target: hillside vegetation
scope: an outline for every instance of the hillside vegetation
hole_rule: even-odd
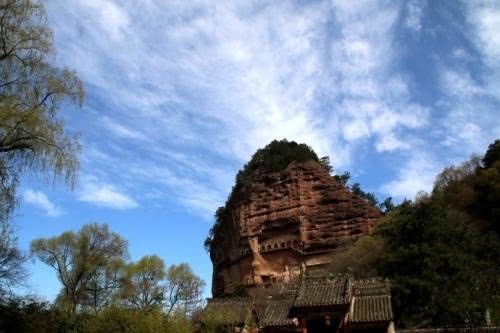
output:
[[[399,327],[482,325],[492,322],[500,325],[500,140],[496,140],[489,148],[483,158],[474,157],[458,166],[447,167],[437,177],[431,194],[422,193],[413,201],[405,201],[380,219],[375,235],[363,237],[354,244],[347,247],[333,259],[331,270],[335,272],[346,272],[363,277],[369,274],[377,274],[391,279],[393,286],[393,302]]]

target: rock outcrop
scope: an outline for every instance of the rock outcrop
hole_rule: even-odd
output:
[[[310,161],[302,163],[293,162],[282,172],[268,172],[258,171],[254,174],[250,186],[235,188],[226,206],[220,227],[215,229],[210,253],[214,268],[212,289],[214,297],[232,292],[237,285],[250,286],[275,281],[287,282],[297,275],[306,267],[311,268],[327,264],[332,252],[341,244],[372,232],[375,221],[380,215],[379,210],[351,192],[329,175],[325,168],[315,161]]]

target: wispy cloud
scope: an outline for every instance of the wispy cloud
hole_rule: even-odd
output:
[[[115,121],[114,121],[108,117],[104,117],[102,120],[102,125],[114,135],[120,138],[125,139],[147,141],[147,137],[140,132],[130,128]]]
[[[399,199],[414,199],[416,194],[421,191],[431,192],[436,175],[441,171],[440,166],[429,154],[421,153],[417,153],[409,157],[404,164],[399,167],[399,171],[396,178],[381,187],[381,192]]]
[[[473,79],[470,72],[463,69],[459,70],[448,69],[444,68],[441,73],[441,82],[443,87],[446,94],[454,98],[465,99],[473,97],[480,97],[486,94],[486,89]]]
[[[44,211],[46,215],[52,217],[56,217],[63,214],[63,210],[51,202],[45,193],[38,191],[30,189],[26,189],[23,193],[23,200],[27,203],[35,206]]]
[[[422,27],[422,23],[423,11],[426,5],[426,0],[412,0],[407,2],[406,9],[407,13],[406,14],[406,18],[405,23],[407,28],[417,33],[421,31]]]
[[[471,3],[467,3],[468,9],[469,20],[473,25],[474,29],[473,33],[476,38],[474,39],[479,49],[483,54],[487,62],[493,67],[500,66],[500,37],[498,33],[498,28],[500,25],[500,5],[495,1],[485,1],[479,1],[473,4]]]
[[[332,40],[333,81],[335,85],[334,94],[340,102],[334,104],[332,108],[342,130],[343,138],[351,147],[358,140],[374,139],[377,151],[382,152],[409,148],[409,138],[412,134],[411,130],[425,126],[429,115],[427,109],[411,101],[408,84],[403,77],[393,70],[393,62],[398,56],[397,50],[393,48],[392,39],[399,12],[397,7],[385,6],[375,2],[358,3],[359,6],[338,2],[335,18],[340,28],[340,35]]]
[[[100,182],[91,178],[84,181],[81,189],[78,195],[79,200],[100,206],[115,209],[129,209],[138,207],[138,203],[133,199],[110,184]]]
[[[70,116],[67,123],[83,130],[85,143],[83,172],[94,175],[102,181],[90,191],[108,199],[96,200],[94,196],[84,196],[89,201],[121,201],[122,206],[131,207],[138,204],[127,193],[173,200],[204,216],[211,216],[216,207],[224,202],[237,170],[253,152],[273,139],[285,138],[310,144],[321,155],[330,155],[336,169],[353,169],[367,164],[360,152],[369,151],[378,156],[398,156],[418,160],[423,150],[435,145],[458,152],[461,147],[460,140],[479,140],[476,134],[491,122],[492,109],[483,103],[480,108],[486,112],[479,122],[470,111],[475,100],[489,96],[492,84],[486,85],[467,69],[443,63],[439,82],[443,89],[435,104],[431,101],[421,102],[410,69],[401,68],[402,47],[397,38],[401,30],[421,31],[431,2],[411,1],[406,4],[372,1],[261,2],[149,1],[132,2],[77,0],[68,5],[65,1],[52,1],[47,4],[61,62],[78,70],[88,88],[87,113],[75,120]],[[488,14],[471,15],[471,22],[477,26],[478,44],[490,64],[495,62],[495,47],[485,43],[493,36],[495,17]],[[407,171],[416,183],[427,185],[429,176]],[[395,187],[398,193],[410,193],[415,184]],[[456,97],[460,95],[476,96],[464,103]],[[453,59],[463,59],[467,52],[463,50]],[[465,129],[469,129],[467,138],[460,138]],[[405,176],[401,174],[395,181],[404,182]],[[444,162],[428,152],[430,159]],[[468,146],[480,147],[477,142]]]
[[[469,40],[473,51],[481,57],[475,56],[461,47],[454,49],[451,55],[454,61],[448,63],[442,62],[438,65],[440,88],[442,92],[438,107],[447,114],[441,119],[442,129],[442,137],[441,144],[456,153],[461,154],[465,151],[471,153],[481,153],[486,149],[487,145],[500,136],[500,124],[497,120],[500,115],[498,111],[500,106],[500,39],[496,33],[500,24],[500,7],[497,3],[489,1],[479,1],[473,4],[465,2],[465,14],[466,22],[471,29],[464,31],[464,37]]]

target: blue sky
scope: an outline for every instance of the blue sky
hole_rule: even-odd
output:
[[[129,241],[130,255],[135,260],[146,254],[159,254],[168,265],[186,261],[210,285],[211,263],[202,246],[216,209],[225,202],[237,172],[254,151],[272,140],[285,138],[309,144],[320,156],[329,155],[337,172],[351,171],[353,181],[380,197],[413,198],[418,191],[431,189],[434,177],[443,167],[466,159],[473,153],[484,153],[488,144],[500,135],[500,7],[496,1],[249,1],[245,2],[136,0],[46,0],[49,26],[53,29],[57,64],[75,69],[85,84],[87,98],[81,111],[66,105],[62,111],[68,133],[80,133],[82,145],[80,180],[73,191],[61,184],[51,186],[34,176],[25,176],[21,190],[23,199],[16,216],[20,245],[26,250],[33,238],[54,236],[92,221],[104,222]],[[28,291],[52,299],[60,289],[54,271],[35,261],[29,263],[31,274]]]

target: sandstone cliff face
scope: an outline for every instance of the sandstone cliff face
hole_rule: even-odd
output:
[[[214,268],[212,290],[215,297],[231,291],[237,284],[252,285],[274,280],[287,281],[300,272],[301,267],[325,263],[328,259],[328,254],[343,242],[357,239],[362,235],[371,233],[375,221],[380,215],[380,211],[341,185],[317,162],[311,161],[303,163],[292,162],[284,171],[272,173],[256,172],[251,186],[236,190],[228,204],[223,223],[214,236],[212,248],[210,253]]]

